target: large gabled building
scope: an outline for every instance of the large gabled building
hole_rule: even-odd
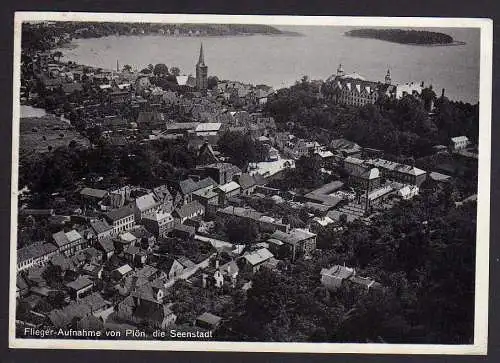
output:
[[[396,86],[391,84],[391,77],[389,69],[383,82],[367,80],[357,73],[346,74],[340,64],[335,75],[333,75],[326,80],[325,84],[322,88],[322,93],[327,96],[332,98],[336,103],[354,106],[363,106],[367,104],[374,104],[381,95],[394,96],[396,91]]]

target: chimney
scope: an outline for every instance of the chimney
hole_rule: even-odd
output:
[[[443,88],[442,91],[441,97],[444,98],[445,96],[445,88]]]

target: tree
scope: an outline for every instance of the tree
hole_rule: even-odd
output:
[[[126,64],[122,67],[122,71],[127,73],[131,73],[132,69],[132,66],[128,64]]]
[[[208,89],[213,89],[217,87],[219,80],[217,76],[209,76],[207,80],[207,85]]]
[[[153,74],[156,76],[164,76],[168,74],[168,68],[165,64],[161,63],[154,65]]]
[[[180,70],[179,68],[174,66],[170,68],[170,73],[174,76],[179,76],[180,74]]]

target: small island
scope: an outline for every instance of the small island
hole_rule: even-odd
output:
[[[357,29],[348,31],[344,34],[347,36],[363,38],[377,39],[401,44],[418,45],[456,45],[464,43],[455,41],[450,35],[442,33],[423,30],[388,29],[374,29]]]

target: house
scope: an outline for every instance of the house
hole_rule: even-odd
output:
[[[137,240],[136,245],[138,245],[147,250],[152,249],[155,244],[157,240],[154,234],[149,231],[145,227],[145,226],[140,225],[142,226],[137,226],[129,232],[134,236],[135,236]]]
[[[321,275],[321,284],[330,291],[334,291],[341,287],[344,281],[354,275],[355,275],[355,269],[344,266],[339,265],[335,265],[330,268],[323,268],[320,273]]]
[[[113,255],[115,251],[114,243],[110,237],[106,238],[97,241],[96,247],[97,248],[103,252],[105,259],[109,260]]]
[[[108,224],[106,220],[94,219],[96,220],[91,220],[89,223],[91,228],[94,232],[98,241],[101,241],[102,239],[109,238],[112,236],[113,231],[113,227]]]
[[[194,201],[183,205],[173,211],[172,215],[175,221],[175,225],[183,224],[186,220],[203,216],[205,212],[205,207],[197,201]]]
[[[184,240],[189,240],[195,237],[196,232],[196,228],[193,226],[186,225],[182,224],[177,224],[170,233],[172,237],[176,237],[181,239]]]
[[[85,187],[80,191],[80,195],[84,204],[97,205],[97,203],[103,200],[108,194],[109,193],[105,190],[90,188]]]
[[[94,282],[86,277],[82,276],[80,276],[74,281],[70,282],[65,285],[68,289],[72,297],[78,300],[85,294],[89,292],[90,292],[94,285]]]
[[[83,274],[87,275],[95,279],[100,279],[102,278],[102,274],[103,268],[102,266],[90,263],[83,265],[82,271]]]
[[[121,233],[118,237],[113,240],[114,241],[115,249],[119,252],[126,250],[129,246],[134,246],[137,241],[137,237],[131,233],[129,232],[123,232],[125,233]]]
[[[239,184],[234,181],[224,184],[220,185],[215,189],[216,191],[219,195],[219,202],[218,204],[224,206],[227,202],[228,198],[230,198],[240,194],[241,189]]]
[[[219,201],[219,194],[215,191],[212,189],[204,189],[197,191],[193,192],[192,196],[193,200],[195,200],[199,202],[207,209],[209,205],[218,205]]]
[[[205,177],[210,177],[218,184],[225,184],[231,182],[235,176],[241,174],[241,169],[234,165],[229,163],[216,163],[197,167],[194,171],[195,173],[201,175]]]
[[[357,143],[341,138],[339,139],[335,139],[330,142],[329,147],[336,152],[335,153],[340,155],[344,157],[349,157],[360,158],[362,154],[362,149]]]
[[[283,220],[278,220],[268,216],[263,215],[262,213],[258,212],[251,208],[246,207],[229,206],[217,210],[217,216],[224,218],[234,218],[242,220],[251,220],[257,223],[261,232],[268,232],[272,233],[276,230],[279,230],[287,232],[290,228],[290,224],[283,223]]]
[[[219,288],[223,286],[225,282],[229,283],[232,287],[236,287],[236,282],[239,271],[239,267],[235,260],[231,260],[220,266],[218,257],[215,261],[215,265],[207,268],[203,270],[202,279],[202,286],[204,287],[213,286]]]
[[[72,230],[68,232],[61,231],[56,233],[52,235],[53,240],[58,248],[58,251],[66,256],[70,256],[83,249],[88,246],[88,241],[83,238],[76,230]]]
[[[145,264],[147,260],[147,252],[138,246],[129,245],[125,250],[124,248],[123,254],[126,260],[132,264],[135,265],[139,265],[141,266]]]
[[[135,218],[133,209],[126,207],[121,207],[121,208],[109,211],[104,215],[107,221],[112,224],[113,228],[113,234],[115,235],[122,232],[129,230],[134,226],[135,222]]]
[[[170,212],[172,209],[173,202],[173,198],[167,185],[161,185],[159,186],[154,188],[153,191],[155,198],[160,204],[161,208]]]
[[[184,270],[184,266],[176,259],[170,256],[159,256],[159,260],[157,263],[156,268],[157,268],[165,273],[167,278],[171,280],[175,278],[181,274]]]
[[[465,149],[469,146],[470,143],[468,137],[464,136],[459,136],[457,137],[452,137],[450,140],[450,147],[451,151],[457,151]]]
[[[222,318],[208,312],[205,312],[196,318],[195,325],[201,328],[206,329],[213,331],[217,330],[220,326],[222,322]]]
[[[159,201],[155,197],[154,193],[150,193],[136,198],[133,205],[135,221],[139,222],[145,216],[154,214],[158,209],[160,205]]]
[[[379,159],[370,159],[365,162],[365,164],[370,165],[379,169],[383,178],[400,182],[406,184],[411,184],[419,186],[426,180],[427,175],[426,171],[420,169],[415,167],[386,160],[378,158]]]
[[[370,191],[380,186],[380,173],[378,168],[368,166],[362,169],[360,168],[356,168],[349,173],[349,184],[354,188],[359,189],[363,191]]]
[[[196,136],[201,138],[212,144],[218,143],[219,136],[220,130],[221,132],[222,123],[218,122],[207,122],[205,123],[201,123],[197,125],[194,131]]]
[[[50,258],[56,254],[58,249],[54,244],[50,243],[38,242],[32,244],[24,247],[17,250],[17,271],[19,272],[30,268],[34,266],[42,266],[46,264],[50,259]]]
[[[348,283],[353,285],[358,286],[368,291],[372,289],[379,289],[383,286],[381,284],[371,279],[366,277],[362,277],[358,276],[355,269],[348,267],[339,265],[335,265],[329,268],[323,268],[320,273],[321,277],[321,283],[328,291],[332,292],[338,290],[343,284]]]
[[[192,194],[195,192],[204,192],[202,191],[213,189],[217,184],[212,178],[207,177],[196,182],[193,179],[189,178],[173,184],[173,189],[176,190],[181,199],[183,204],[189,203],[193,201]]]
[[[242,195],[248,195],[253,194],[258,183],[254,175],[251,175],[247,173],[242,174],[236,178],[236,180],[240,186]]]
[[[327,226],[335,222],[330,218],[327,216],[323,216],[325,217],[314,217],[311,222],[310,224],[310,228],[312,232],[317,233]]]
[[[245,267],[249,267],[251,272],[254,273],[258,271],[261,268],[262,264],[269,260],[273,255],[269,250],[265,248],[261,248],[261,249],[251,252],[244,254],[240,260],[242,261]]]
[[[162,210],[158,210],[152,214],[144,216],[142,219],[142,223],[146,229],[156,237],[164,237],[173,229],[174,225],[174,219],[171,213]]]
[[[269,237],[280,241],[287,246],[288,251],[288,255],[293,261],[302,256],[307,256],[316,249],[316,234],[303,229],[295,228],[287,233],[277,230]]]
[[[133,274],[133,270],[131,266],[128,264],[124,264],[111,272],[111,276],[115,281],[119,281]]]

